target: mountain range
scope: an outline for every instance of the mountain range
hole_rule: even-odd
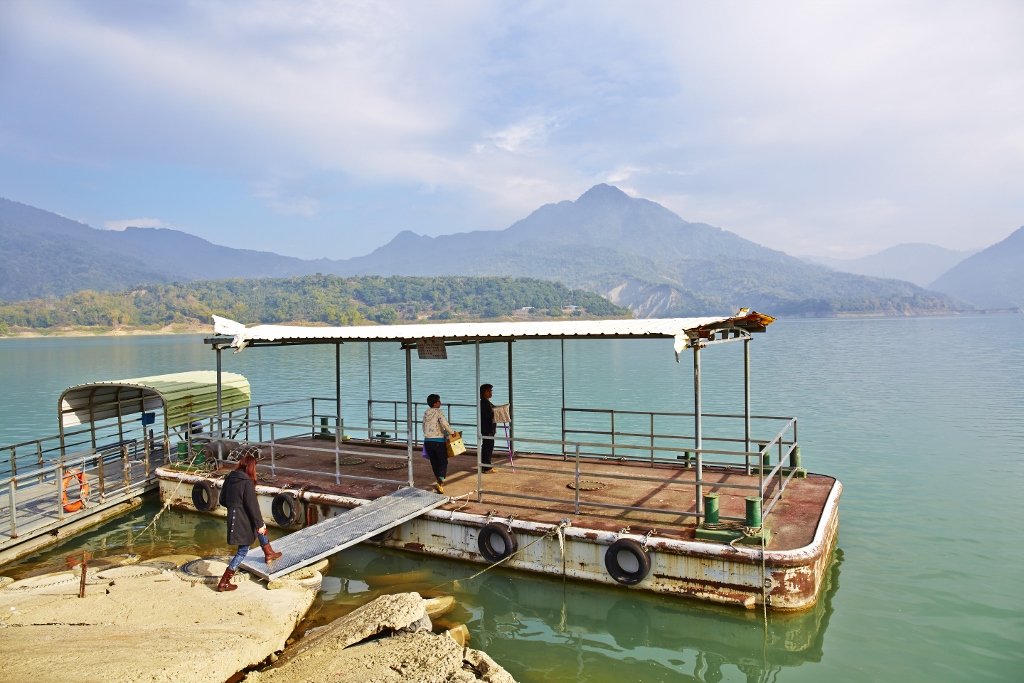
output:
[[[285,277],[318,273],[341,275],[502,275],[560,280],[570,287],[595,291],[647,318],[730,312],[738,306],[750,306],[779,315],[906,314],[947,312],[971,307],[953,296],[926,290],[910,282],[841,272],[770,249],[711,225],[687,222],[658,203],[630,197],[617,188],[604,184],[593,187],[577,199],[543,206],[505,230],[472,232],[430,237],[405,231],[368,255],[344,260],[306,260],[270,253],[219,246],[181,231],[133,227],[119,232],[101,230],[19,203],[0,199],[0,300],[63,296],[82,289],[112,291],[140,284],[238,277]]]
[[[963,260],[930,284],[931,288],[969,301],[984,309],[1024,309],[1024,227],[1020,227],[1004,240]]]
[[[869,276],[905,280],[926,288],[941,275],[976,252],[953,250],[930,244],[920,243],[904,243],[886,249],[874,254],[854,259],[846,259],[812,256],[805,259],[840,271]]]

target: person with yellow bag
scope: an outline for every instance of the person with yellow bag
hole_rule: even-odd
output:
[[[427,398],[427,403],[430,407],[423,414],[424,454],[430,461],[431,468],[436,480],[435,488],[438,493],[444,493],[443,484],[447,474],[448,449],[445,438],[449,436],[453,438],[458,434],[452,429],[440,407],[441,403],[439,394],[430,394]]]

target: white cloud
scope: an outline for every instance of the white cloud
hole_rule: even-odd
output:
[[[155,218],[137,218],[131,219],[104,221],[104,229],[114,231],[123,231],[128,227],[151,228],[168,228],[172,226],[160,220]]]
[[[646,3],[642,11],[623,3],[545,4],[323,2],[312,4],[225,1],[152,6],[129,14],[87,2],[8,2],[0,29],[6,47],[0,105],[0,137],[17,141],[17,155],[117,166],[127,162],[198,170],[238,178],[244,185],[281,187],[260,197],[267,212],[309,218],[324,216],[330,205],[325,178],[344,178],[401,202],[417,191],[446,190],[468,224],[500,228],[542,203],[575,197],[596,181],[624,184],[631,193],[662,201],[689,220],[705,220],[769,245],[804,253],[831,249],[840,244],[882,248],[901,241],[931,241],[957,248],[996,240],[1024,221],[1024,41],[1019,40],[1024,5],[1012,2],[959,3],[927,1]],[[62,115],[69,99],[79,103],[73,116]]]

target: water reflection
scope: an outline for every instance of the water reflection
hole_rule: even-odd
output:
[[[842,551],[837,549],[827,576],[823,597],[812,610],[798,614],[769,614],[766,634],[761,612],[740,610],[631,591],[496,569],[472,579],[482,567],[457,561],[444,561],[364,544],[333,556],[315,607],[300,628],[302,632],[333,620],[380,594],[409,590],[447,592],[457,597],[458,607],[443,617],[448,623],[463,622],[470,628],[472,646],[486,650],[521,682],[578,680],[583,681],[763,681],[778,675],[784,668],[820,661],[834,596],[838,588]],[[132,551],[146,557],[174,553],[208,555],[225,553],[223,523],[218,519],[166,509],[157,524],[147,527],[160,506],[152,501],[135,511],[6,568],[3,573],[16,578],[65,567],[67,557],[85,551],[95,557]]]

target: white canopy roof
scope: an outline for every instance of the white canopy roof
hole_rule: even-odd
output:
[[[271,343],[311,343],[359,341],[398,341],[410,343],[423,339],[437,339],[466,342],[479,341],[507,341],[532,338],[671,338],[675,340],[674,349],[677,354],[690,346],[692,339],[707,338],[713,331],[732,330],[747,332],[763,331],[775,318],[742,309],[736,316],[662,319],[633,319],[463,323],[336,327],[314,327],[279,325],[259,325],[249,328],[240,323],[214,315],[215,333],[234,337],[230,345],[238,351],[250,344]]]

